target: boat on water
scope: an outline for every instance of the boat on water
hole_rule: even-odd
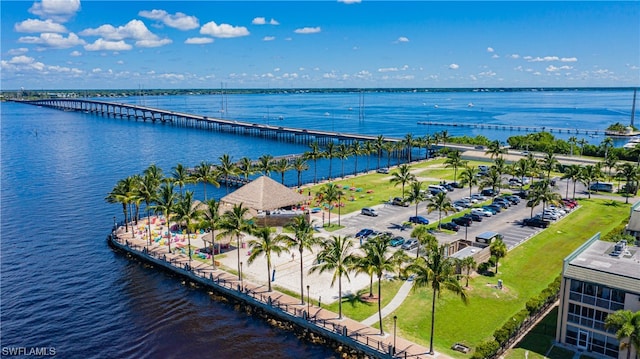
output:
[[[640,136],[638,136],[631,138],[627,143],[623,145],[623,148],[630,149],[636,147],[636,145],[640,144]]]
[[[636,131],[634,124],[635,113],[637,93],[637,89],[634,88],[634,91],[632,105],[630,122],[629,126],[623,128],[619,128],[613,129],[614,125],[620,125],[617,123],[609,127],[609,129],[605,130],[605,135],[609,137],[618,138],[625,138],[640,135],[640,131]],[[632,147],[636,145],[634,144]]]

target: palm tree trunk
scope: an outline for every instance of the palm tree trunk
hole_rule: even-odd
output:
[[[188,248],[189,264],[189,269],[191,272],[191,264],[192,258],[191,251],[190,234],[189,230],[187,229],[188,244]],[[188,228],[188,223],[187,226]]]
[[[432,297],[431,325],[430,346],[429,354],[433,355],[434,354],[433,345],[434,329],[435,325],[435,308],[436,296],[436,292],[434,289]]]
[[[380,331],[380,335],[384,335],[383,325],[382,323],[381,304],[381,275],[378,275],[378,307],[379,319]]]
[[[300,254],[300,272],[301,292],[301,304],[305,304],[304,296],[304,292],[303,273],[303,249],[301,245],[299,250]]]
[[[215,232],[212,228],[211,234],[212,236],[211,247],[212,265],[213,270],[214,269],[216,269],[215,260],[215,243],[214,245],[215,237]]]
[[[237,254],[238,272],[238,279],[241,280],[241,276],[240,261],[240,235],[238,235],[236,236],[237,240]]]
[[[340,272],[338,280],[339,284],[339,308],[338,319],[342,319],[342,292],[341,277],[342,277]]]
[[[574,180],[573,183],[573,199],[575,200],[576,183],[577,181]]]
[[[151,245],[151,228],[150,226],[151,222],[150,215],[150,211],[151,210],[147,209],[147,223],[148,233],[149,245]],[[147,208],[149,208],[149,206],[147,203]]]
[[[268,292],[270,292],[272,291],[271,278],[271,265],[270,258],[267,258],[267,268],[268,286]]]
[[[314,159],[314,183],[317,183],[317,161],[318,160]]]

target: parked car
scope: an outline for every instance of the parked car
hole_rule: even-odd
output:
[[[363,238],[368,236],[374,232],[372,229],[364,228],[366,229],[361,229],[360,231],[356,233],[355,238]]]
[[[481,195],[488,197],[492,197],[498,194],[496,192],[492,189],[484,189],[481,191]]]
[[[452,203],[453,208],[456,212],[460,212],[466,209],[467,208],[459,205],[453,204]]]
[[[512,204],[512,202],[508,199],[504,197],[495,197],[493,200],[494,204],[496,202],[501,202],[507,204],[507,205],[509,208]]]
[[[522,199],[526,199],[528,196],[528,191],[519,191],[513,194],[516,196],[517,196]]]
[[[429,220],[421,216],[411,216],[409,219],[410,224],[411,223],[420,224],[429,224]]]
[[[448,183],[444,183],[440,185],[443,186],[446,190],[450,192],[454,191],[455,188],[449,184]]]
[[[463,216],[464,217],[470,218],[472,221],[481,222],[482,222],[483,218],[484,217],[477,214],[472,213],[468,213]]]
[[[517,178],[510,178],[508,181],[509,185],[512,186],[521,186],[522,184],[522,182]]]
[[[489,205],[481,207],[489,210],[493,210],[495,213],[493,214],[500,213],[502,209],[502,207],[496,204],[491,204]]]
[[[520,198],[514,195],[502,195],[502,198],[504,198],[508,200],[511,204],[516,205],[520,203]]]
[[[508,202],[504,201],[495,201],[495,199],[492,203],[492,205],[494,205],[498,206],[503,209],[507,209],[510,205]]]
[[[453,231],[457,232],[458,230],[459,232],[460,226],[452,222],[441,223],[441,228],[444,229]]]
[[[409,201],[407,201],[404,199],[400,197],[395,197],[394,199],[393,197],[392,203],[393,205],[407,207],[410,205]]]
[[[467,197],[460,198],[462,199],[460,200],[466,201],[470,203],[474,204],[478,202],[478,199],[476,199],[472,197],[467,196]]]
[[[537,213],[535,217],[538,218],[540,218],[544,220],[556,220],[560,218],[560,216],[554,213],[550,212],[544,212],[542,213]]]
[[[473,221],[471,218],[463,216],[464,217],[457,217],[452,219],[452,222],[458,225],[463,226],[471,226],[471,225]]]
[[[478,193],[471,195],[472,200],[473,199],[476,199],[478,201],[485,201],[487,198],[484,196]]]
[[[418,247],[418,243],[417,239],[410,239],[406,241],[402,244],[401,248],[405,250],[410,250]]]
[[[547,221],[539,218],[525,218],[522,222],[524,226],[528,226],[542,228],[547,228],[550,222]]]
[[[478,168],[480,172],[487,172],[489,171],[489,167],[485,165],[479,165]]]
[[[377,217],[379,215],[377,211],[374,209],[369,207],[365,207],[361,209],[361,214],[369,216]]]
[[[464,208],[468,208],[472,206],[473,205],[469,202],[467,202],[462,200],[458,200],[451,203],[455,206],[463,207]]]
[[[389,243],[392,247],[395,247],[400,246],[404,244],[405,240],[404,238],[400,236],[396,236],[391,239]]]
[[[380,168],[375,172],[382,174],[389,174],[389,168],[383,167],[384,168]]]
[[[450,182],[447,184],[454,188],[463,188],[462,184],[461,184],[457,182]]]
[[[481,216],[487,217],[491,217],[493,214],[493,212],[486,210],[482,208],[473,208],[472,210],[471,208],[471,213],[474,214]]]

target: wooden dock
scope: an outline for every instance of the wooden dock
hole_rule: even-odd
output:
[[[605,130],[569,128],[562,128],[539,126],[524,126],[502,125],[497,124],[475,123],[442,122],[423,121],[421,122],[417,122],[418,125],[437,126],[446,127],[459,127],[472,128],[487,129],[502,130],[524,132],[542,132],[574,134],[595,135],[605,135]]]

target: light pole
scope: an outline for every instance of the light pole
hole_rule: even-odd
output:
[[[338,216],[339,214],[338,222],[338,226],[341,226],[341,194],[339,191],[338,198]]]
[[[243,262],[240,262],[240,271],[239,275],[241,283],[241,288],[243,287],[243,283],[242,272]]]
[[[307,317],[309,317],[310,309],[310,287],[311,286],[307,285]]]
[[[396,351],[396,337],[397,317],[395,314],[393,318],[394,322],[394,333],[393,348],[393,352],[395,355]]]

